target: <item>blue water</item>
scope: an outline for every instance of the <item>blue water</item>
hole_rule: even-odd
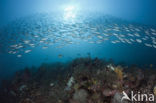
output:
[[[0,53],[0,78],[5,78],[10,75],[17,70],[27,67],[35,66],[39,66],[43,63],[62,62],[66,62],[71,61],[76,58],[82,57],[86,57],[90,56],[94,59],[96,57],[109,60],[109,59],[113,59],[117,63],[123,62],[128,65],[135,64],[142,66],[153,64],[156,65],[155,60],[156,62],[156,49],[145,46],[141,44],[135,44],[131,45],[122,43],[114,44],[110,43],[109,41],[105,41],[100,44],[90,44],[84,41],[80,41],[80,44],[74,44],[66,45],[61,48],[53,48],[56,46],[48,46],[48,49],[43,50],[40,46],[33,48],[31,53],[26,54],[22,55],[22,58],[17,58],[17,56],[6,53]],[[156,11],[155,13],[156,5],[156,0],[91,0],[93,1],[85,0],[87,1],[80,0],[76,1],[76,0],[34,0],[1,0],[0,3],[0,23],[1,21],[0,28],[8,24],[13,21],[15,21],[22,17],[25,17],[31,15],[35,15],[35,13],[55,12],[54,14],[64,14],[64,7],[70,5],[75,6],[79,9],[78,12],[81,12],[82,15],[85,15],[90,12],[99,15],[100,12],[103,15],[110,15],[121,19],[126,21],[126,23],[129,22],[137,23],[137,24],[154,28],[156,27]],[[11,39],[4,34],[0,34],[2,36],[6,38]],[[61,54],[63,56],[60,58],[57,56]],[[7,45],[8,42],[1,42]],[[95,15],[91,17],[94,18]],[[55,17],[55,15],[52,16]],[[77,17],[80,18],[82,17]],[[96,20],[95,23],[96,25]]]

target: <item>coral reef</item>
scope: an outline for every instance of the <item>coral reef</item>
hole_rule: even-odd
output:
[[[89,58],[80,58],[76,59],[69,63],[65,64],[61,63],[49,64],[43,64],[38,68],[28,68],[16,72],[12,79],[3,81],[0,91],[0,102],[3,103],[132,103],[127,100],[121,101],[123,94],[123,90],[130,97],[130,91],[139,91],[143,93],[152,93],[156,96],[156,70],[153,68],[142,69],[136,66],[129,66],[116,65],[110,62],[103,60],[97,58],[93,59]],[[148,103],[143,101],[142,103]]]

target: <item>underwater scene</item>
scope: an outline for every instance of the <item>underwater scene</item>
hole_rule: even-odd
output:
[[[1,0],[0,3],[0,103],[156,103],[156,10],[156,0],[13,0]]]

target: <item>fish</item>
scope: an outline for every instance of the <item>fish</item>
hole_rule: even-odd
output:
[[[42,43],[45,41],[41,40],[38,42]]]
[[[156,33],[154,32],[151,34],[156,35]]]
[[[154,48],[156,48],[156,45],[153,45]]]
[[[95,42],[98,44],[102,43],[102,40],[99,40]]]
[[[59,54],[58,57],[61,58],[64,56],[61,54]]]
[[[43,46],[42,49],[47,49],[48,47],[47,46]]]
[[[103,37],[99,35],[100,36],[96,36],[100,39],[103,39]]]
[[[32,51],[33,50],[25,50],[25,53],[28,53]]]
[[[35,47],[35,44],[28,44],[32,47]]]
[[[114,40],[116,41],[110,41],[114,44],[121,42],[118,40]]]
[[[42,38],[41,41],[45,41],[49,38]]]
[[[96,43],[94,41],[89,41],[88,43],[92,44]]]
[[[142,40],[140,39],[136,39],[136,40],[138,43],[142,43]]]
[[[14,52],[12,51],[7,52],[10,54],[11,54]]]
[[[25,44],[29,44],[31,42],[29,40],[25,40],[23,41]]]
[[[13,45],[10,45],[10,47],[14,48],[18,46],[17,44]]]
[[[152,47],[152,45],[147,43],[145,43],[145,46],[150,47]]]
[[[18,51],[13,51],[12,54],[16,54],[17,52]]]
[[[126,35],[133,37],[135,36],[129,33]]]
[[[22,45],[20,45],[15,48],[18,49],[25,47]]]
[[[33,37],[37,38],[40,36],[36,35]]]
[[[21,58],[23,56],[21,55],[17,55],[18,58]]]
[[[130,41],[135,42],[135,40],[131,38]]]
[[[144,38],[143,36],[142,40],[146,41],[147,39],[148,38]]]
[[[140,34],[136,33],[133,34],[137,37],[140,37]]]
[[[152,28],[150,29],[152,32],[156,32],[156,30]]]

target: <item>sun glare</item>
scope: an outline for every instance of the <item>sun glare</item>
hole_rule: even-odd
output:
[[[67,6],[64,10],[64,19],[67,20],[71,20],[75,18],[76,16],[76,7],[74,6]]]
[[[76,8],[73,6],[69,6],[65,8],[65,11],[70,12],[74,10]]]

